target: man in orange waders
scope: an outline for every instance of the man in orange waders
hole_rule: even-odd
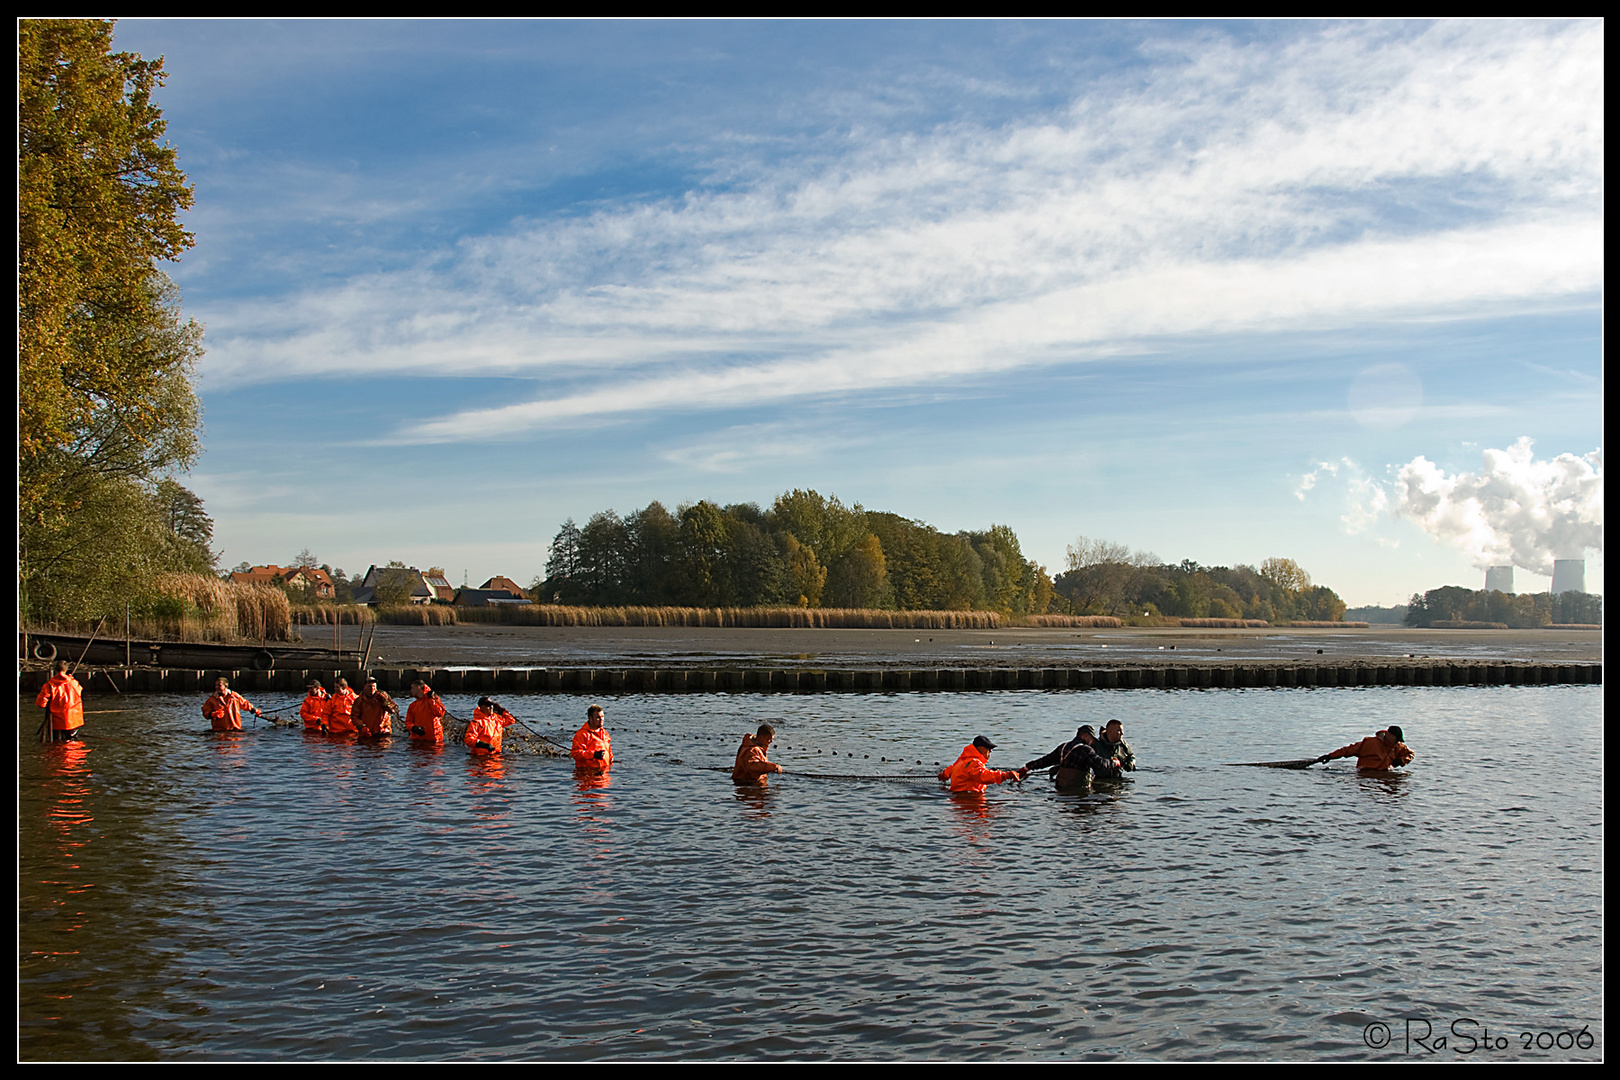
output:
[[[398,707],[389,694],[378,689],[376,677],[367,676],[363,691],[356,699],[353,708],[353,721],[360,738],[380,738],[391,735],[391,717],[398,714]]]
[[[407,734],[413,743],[440,745],[444,742],[442,720],[446,713],[446,709],[438,695],[423,680],[419,679],[412,683],[411,692],[414,699],[408,708],[405,723]]]
[[[516,718],[492,699],[486,696],[481,698],[464,735],[464,744],[476,755],[489,755],[502,753],[504,728],[514,723]]]
[[[587,712],[587,722],[574,734],[571,751],[576,769],[604,771],[610,768],[613,760],[610,736],[604,726],[604,709],[598,705],[591,705]]]
[[[1346,746],[1317,758],[1318,763],[1324,763],[1333,759],[1356,756],[1358,770],[1386,770],[1407,765],[1415,758],[1415,753],[1403,743],[1403,730],[1398,726],[1392,725],[1387,729],[1381,730],[1357,743]]]
[[[317,679],[312,679],[307,686],[307,695],[300,707],[300,715],[304,721],[306,733],[326,733],[328,726],[328,721],[332,705],[332,700],[325,690],[324,685]]]
[[[36,705],[49,711],[52,742],[61,742],[77,738],[83,725],[83,715],[82,688],[70,672],[68,663],[64,660],[57,660],[53,676],[43,686],[36,699]]]
[[[332,735],[354,735],[358,734],[352,715],[357,696],[343,677],[337,677],[334,682],[334,688],[327,723],[327,732]]]
[[[765,786],[767,774],[783,772],[782,766],[768,761],[767,752],[775,734],[772,725],[761,723],[756,734],[744,736],[736,758],[732,779],[735,784]]]
[[[999,784],[1012,779],[1022,781],[1028,773],[1024,770],[996,770],[987,768],[988,753],[995,748],[995,744],[980,734],[969,746],[965,747],[957,761],[939,773],[938,779],[950,781],[950,789],[953,794],[968,793],[983,794],[986,785]]]
[[[213,731],[242,731],[241,712],[244,708],[262,718],[262,712],[244,697],[229,689],[227,679],[222,676],[217,679],[214,694],[207,699],[202,707],[202,713],[210,721]]]

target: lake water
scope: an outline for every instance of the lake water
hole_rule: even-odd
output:
[[[354,745],[267,726],[232,737],[201,733],[200,696],[98,697],[84,746],[39,747],[25,699],[19,779],[20,1056],[23,1060],[190,1059],[1410,1060],[1599,1060],[1603,1055],[1602,700],[1600,686],[929,694],[636,696],[605,699],[617,760],[606,784],[578,780],[566,760]],[[956,798],[927,776],[981,731],[999,743],[992,765],[1016,766],[1109,716],[1121,717],[1141,767],[1127,783],[1067,796],[1041,777]],[[1361,778],[1343,762],[1299,772],[1222,764],[1314,756],[1400,723],[1418,756],[1407,775]],[[779,728],[772,756],[791,770],[763,792],[735,789],[726,774],[741,734],[766,719]],[[505,701],[533,727],[565,741],[583,717],[585,699],[547,695]],[[295,701],[273,693],[255,698],[267,710]],[[450,697],[451,712],[468,716],[472,700]]]

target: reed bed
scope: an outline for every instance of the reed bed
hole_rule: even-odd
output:
[[[1288,623],[1291,628],[1369,628],[1370,624],[1366,622],[1306,620],[1295,620]]]
[[[131,619],[130,636],[198,642],[255,640],[266,641],[286,641],[292,638],[291,603],[282,591],[269,587],[226,582],[206,574],[164,573],[153,579],[154,590],[160,601],[152,612]],[[117,627],[117,636],[122,636],[122,626]]]
[[[294,622],[300,625],[369,625],[377,621],[375,613],[368,607],[361,605],[346,605],[317,604],[310,606],[297,606],[292,609],[292,615]]]
[[[1551,623],[1544,625],[1543,629],[1564,630],[1603,630],[1602,624],[1588,623]]]
[[[926,629],[996,629],[1004,624],[1000,613],[977,611],[900,611],[861,609],[779,607],[773,608],[621,607],[589,607],[558,605],[502,605],[480,608],[446,608],[459,623],[556,626],[651,627]]]
[[[1508,623],[1503,622],[1464,620],[1444,620],[1431,622],[1428,628],[1451,629],[1509,629]]]
[[[442,626],[459,624],[456,608],[442,605],[417,604],[379,606],[372,614],[372,621],[390,625]]]
[[[1265,628],[1271,625],[1267,620],[1252,619],[1212,618],[1180,618],[1176,621],[1183,627],[1212,628]],[[1341,624],[1322,624],[1326,625],[1343,625]]]
[[[1124,626],[1123,620],[1117,617],[1092,615],[1086,616],[1042,614],[1020,617],[1014,620],[1016,625],[1044,628],[1086,628],[1090,627],[1117,628]]]

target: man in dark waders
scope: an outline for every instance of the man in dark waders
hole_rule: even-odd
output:
[[[1082,725],[1077,731],[1075,738],[1042,757],[1027,763],[1024,767],[1025,772],[1056,766],[1053,777],[1060,787],[1075,787],[1087,785],[1093,777],[1098,779],[1117,780],[1122,776],[1121,762],[1116,758],[1104,755],[1102,744],[1098,743],[1092,725]]]

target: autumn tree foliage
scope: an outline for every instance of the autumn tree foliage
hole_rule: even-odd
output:
[[[201,327],[181,316],[177,291],[158,265],[178,258],[193,241],[178,219],[193,194],[171,148],[162,142],[164,123],[151,95],[163,80],[162,62],[112,50],[112,23],[99,20],[21,20],[18,25],[18,436],[19,583],[25,617],[86,618],[161,570],[194,570],[212,567],[211,529],[199,501],[172,478],[191,464],[198,450],[199,404],[190,382],[201,351]]]
[[[568,520],[552,541],[545,577],[533,585],[543,602],[589,605],[789,606],[925,610],[995,610],[1012,615],[1046,610],[1052,584],[1042,568],[1024,558],[1012,529],[997,525],[983,532],[942,533],[927,524],[841,502],[812,490],[795,490],[779,496],[768,509],[749,503],[722,506],[706,501],[679,507],[673,514],[656,502],[622,517],[612,510],[595,513],[583,527]]]
[[[1259,566],[1203,566],[1189,559],[1172,565],[1147,552],[1132,552],[1126,545],[1081,536],[1068,549],[1068,569],[1054,581],[1053,609],[1072,614],[1131,616],[1158,615],[1192,618],[1258,619],[1279,624],[1294,620],[1342,621],[1345,603],[1328,586],[1314,585],[1308,572],[1291,558],[1266,558]]]

